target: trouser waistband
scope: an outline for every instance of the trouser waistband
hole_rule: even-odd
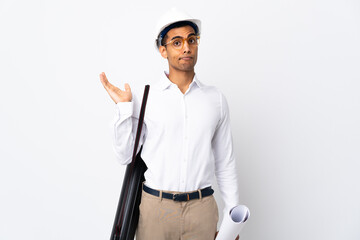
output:
[[[210,186],[203,189],[199,190],[195,192],[187,192],[178,194],[174,194],[161,191],[162,198],[170,199],[176,201],[189,201],[193,199],[198,199],[200,198],[209,196],[213,194],[214,192],[214,190]],[[143,190],[148,193],[155,196],[159,197],[160,195],[160,191],[153,189],[143,184]]]

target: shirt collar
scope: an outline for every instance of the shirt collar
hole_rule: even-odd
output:
[[[166,89],[172,85],[175,85],[177,88],[176,84],[172,83],[167,76],[168,76],[168,72],[164,71],[164,73],[161,78],[157,85],[161,90],[165,90]],[[204,86],[198,79],[196,74],[195,74],[192,82],[190,83],[189,88],[193,86],[191,85],[196,85],[200,88],[202,88]]]

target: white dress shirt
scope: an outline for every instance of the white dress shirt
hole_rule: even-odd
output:
[[[146,185],[154,189],[186,192],[201,189],[211,185],[214,174],[215,174],[221,194],[227,208],[233,207],[239,204],[239,195],[235,159],[233,153],[233,148],[228,106],[227,102],[224,96],[216,87],[204,85],[195,76],[184,95],[180,90],[177,85],[171,82],[165,73],[158,82],[150,87],[146,108],[139,148],[143,145],[141,156],[148,168],[145,173]],[[114,121],[113,138],[113,147],[118,161],[125,165],[131,162],[143,92],[143,88],[136,90],[132,87],[132,102],[120,102],[115,105],[116,113]]]

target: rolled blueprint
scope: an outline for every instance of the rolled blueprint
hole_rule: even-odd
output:
[[[217,240],[234,240],[241,231],[245,223],[249,217],[250,215],[249,209],[244,205],[240,205],[233,208],[228,212],[225,214],[216,239]]]

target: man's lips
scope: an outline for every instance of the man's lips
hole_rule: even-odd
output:
[[[185,61],[191,60],[194,58],[192,57],[182,57],[178,59],[181,60],[187,60]]]

